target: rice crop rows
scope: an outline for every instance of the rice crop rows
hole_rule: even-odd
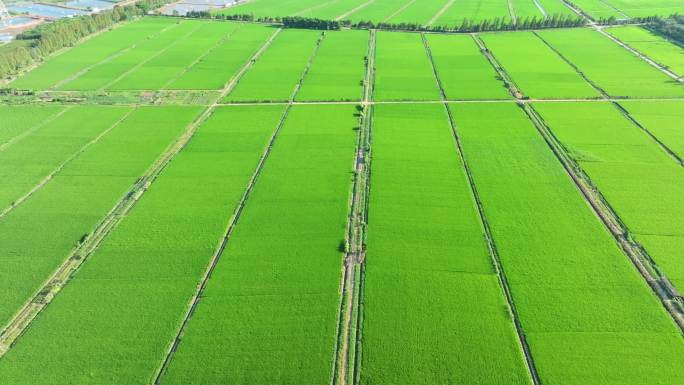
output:
[[[547,46],[531,32],[520,32],[511,34],[489,33],[480,35],[487,47],[524,95],[534,98],[596,98],[601,95],[576,72],[574,68],[565,62],[551,49]]]
[[[681,167],[644,132],[622,116],[618,110],[607,104],[577,105],[560,104],[552,106],[542,105],[537,107],[549,126],[560,140],[569,150],[623,221],[637,241],[641,242],[669,279],[679,287],[684,287],[684,223],[680,220],[684,215],[684,174]],[[643,124],[657,136],[672,131],[672,124],[666,119],[656,121],[645,119]],[[654,112],[667,113],[667,110],[653,105],[637,104],[635,108],[627,103],[627,109],[647,108]],[[671,141],[672,136],[664,136],[666,141]]]
[[[0,324],[4,325],[8,319],[49,277],[86,235],[90,233],[154,161],[170,144],[197,113],[197,108],[179,107],[142,107],[132,113],[112,131],[67,165],[43,187],[17,208],[0,219],[0,252],[3,267],[0,271]],[[100,107],[93,112],[103,118],[109,113],[107,107]],[[94,120],[94,116],[83,116],[90,120]]]
[[[401,13],[403,9],[411,5],[411,0],[402,0],[398,1],[394,0],[373,0],[368,2],[365,7],[356,11],[346,18],[354,22],[362,21],[379,21],[377,22],[387,21],[393,17],[393,15],[397,15]]]
[[[498,18],[505,21],[511,18],[508,8],[508,0],[479,0],[459,1],[457,0],[436,20],[435,25],[455,26],[461,24],[465,18],[471,22],[478,22],[484,20],[491,20]]]
[[[651,59],[669,69],[680,76],[684,76],[684,48],[669,41],[661,36],[641,27],[635,26],[623,26],[605,29],[606,31],[642,54],[647,56]]]
[[[515,16],[519,19],[522,20],[526,18],[539,18],[543,17],[543,15],[539,8],[535,3],[534,0],[511,0]]]
[[[233,91],[226,97],[224,101],[286,101],[290,99],[312,55],[321,36],[320,31],[306,30],[286,30],[279,34],[271,45],[248,72],[244,75]]]
[[[83,265],[55,299],[38,317],[18,344],[0,360],[0,377],[11,383],[61,384],[66,378],[70,384],[149,384],[161,363],[191,297],[262,154],[282,111],[280,106],[220,107],[199,129],[186,148],[176,156],[133,209]]]
[[[381,101],[386,100],[439,100],[440,96],[438,87],[435,81],[432,68],[420,35],[416,34],[385,32],[379,32],[377,35],[375,100]]]
[[[415,23],[425,25],[429,23],[438,12],[445,7],[448,7],[451,0],[430,0],[428,1],[416,1],[411,3],[400,12],[387,19],[387,22],[396,24],[399,23]]]
[[[610,4],[630,17],[645,17],[657,15],[664,16],[668,16],[674,14],[680,14],[684,13],[684,5],[681,1],[677,0],[610,0]]]
[[[365,56],[368,50],[368,44],[369,35],[367,31],[353,31],[327,32],[308,73],[297,96],[297,100],[304,101],[351,101],[360,99],[363,87],[363,81],[365,70]]]
[[[462,99],[507,99],[511,97],[504,84],[487,60],[481,53],[479,47],[471,37],[467,35],[426,34],[432,57],[440,77],[447,98],[451,100]]]
[[[658,70],[598,32],[590,29],[558,29],[538,31],[539,35],[571,62],[591,80],[608,94],[615,97],[646,97],[659,98],[684,96],[684,87],[678,82]]]
[[[529,344],[541,383],[573,385],[629,383],[635,385],[669,384],[683,368],[684,343],[679,330],[626,256],[578,192],[575,186],[542,138],[520,108],[512,104],[490,104],[452,104],[466,157],[482,202],[521,323]],[[584,126],[572,125],[573,132],[590,132],[579,128]],[[592,107],[598,103],[581,103]]]
[[[634,118],[659,140],[663,143],[680,158],[684,159],[684,130],[682,130],[682,123],[684,120],[684,100],[675,100],[671,101],[659,101],[655,103],[634,101],[626,101],[619,103]]]
[[[0,106],[0,119],[3,123],[0,129],[0,147],[8,147],[13,143],[37,129],[43,124],[56,117],[66,107],[60,106]]]
[[[603,0],[572,0],[571,3],[585,13],[595,20],[613,17],[617,19],[626,19],[627,17],[625,14],[613,7]]]
[[[542,7],[545,11],[547,16],[558,15],[577,16],[575,12],[574,12],[560,0],[536,0]]]
[[[439,104],[376,105],[373,132],[373,166],[370,199],[364,299],[364,315],[362,345],[361,384],[530,384],[520,346],[486,245],[477,211],[464,170],[458,155],[444,106]]]
[[[357,122],[354,106],[313,105],[292,107],[217,267],[214,271],[197,310],[193,315],[162,384],[196,384],[219,383],[244,384],[292,384],[304,381],[314,384],[328,383],[332,377],[343,253],[339,246],[344,239],[354,155]]]

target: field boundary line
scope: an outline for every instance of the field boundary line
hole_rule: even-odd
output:
[[[618,38],[605,31],[605,28],[597,25],[594,29],[614,42],[649,64],[662,72],[676,81],[680,83],[684,83],[684,75],[681,76],[675,73],[651,58],[647,55],[642,53],[636,49],[631,47],[629,44],[622,41]]]
[[[511,16],[511,21],[513,24],[517,24],[517,20],[518,20],[514,10],[514,7],[511,0],[506,0],[507,2],[509,14],[510,18]]]
[[[428,40],[422,33],[423,42],[432,67],[434,76],[440,90],[440,94],[443,99],[443,103],[448,119],[452,135],[456,149],[466,175],[472,198],[477,208],[479,219],[489,252],[489,255],[505,299],[508,306],[508,310],[514,325],[518,338],[518,342],[525,361],[528,373],[534,385],[538,385],[541,383],[532,354],[519,318],[515,302],[511,293],[505,271],[503,269],[494,237],[489,225],[483,204],[479,195],[476,184],[464,152],[457,125],[446,98],[446,94],[442,85],[438,70],[434,62]]]
[[[624,107],[619,104],[618,100],[633,100],[628,98],[612,98],[609,94],[590,79],[573,63],[568,59],[554,47],[544,39],[534,30],[533,34],[538,37],[541,41],[554,51],[561,59],[567,63],[586,81],[601,94],[602,98],[608,101],[628,120],[652,139],[657,145],[657,146],[672,158],[675,162],[684,167],[684,160],[674,151],[668,147],[665,143],[660,140],[644,126],[635,120]]]
[[[104,137],[117,127],[131,115],[137,108],[133,108],[126,112],[115,122],[99,134],[73,153],[61,163],[51,171],[30,190],[25,194],[13,201],[12,204],[0,211],[0,220],[43,187],[59,173],[70,163],[79,157],[88,150],[88,148],[97,143]]]
[[[350,10],[335,18],[334,20],[337,21],[343,20],[344,18],[348,17],[362,9],[363,9],[375,2],[377,0],[369,0],[364,3]]]
[[[2,152],[17,142],[32,134],[41,128],[53,122],[70,110],[73,109],[73,106],[63,106],[64,108],[58,112],[49,116],[28,129],[16,135],[0,145],[0,152]]]
[[[107,83],[98,89],[96,91],[103,91],[114,85],[127,76],[151,61],[155,59],[174,47],[182,41],[183,41],[199,30],[204,25],[199,22],[197,27],[191,30],[186,34],[178,38],[166,46],[149,57],[137,63],[133,66],[117,77]]]
[[[426,26],[430,26],[434,24],[446,11],[452,7],[456,0],[450,0],[445,4],[444,4],[432,18],[427,22]]]
[[[684,336],[684,302],[681,295],[674,287],[642,245],[632,237],[628,228],[600,191],[579,164],[569,153],[567,149],[557,137],[531,104],[524,104],[523,109],[551,150],[562,165],[566,172],[582,195],[585,201],[612,236],[614,240],[631,262],[678,327]]]
[[[386,17],[382,20],[383,23],[387,22],[393,18],[400,14],[406,9],[417,1],[418,0],[410,0],[395,11]]]
[[[562,4],[587,21],[591,26],[595,26],[596,22],[594,18],[589,14],[580,8],[566,0],[560,0]]]
[[[188,72],[196,65],[216,49],[224,44],[232,38],[234,34],[238,32],[242,28],[244,24],[240,23],[235,30],[229,32],[222,38],[218,40],[215,44],[210,47],[204,52],[197,57],[194,61],[187,66],[178,74],[169,79],[165,84],[160,87],[159,91],[163,90],[167,90],[166,88],[179,79]]]
[[[147,35],[143,38],[124,48],[123,48],[100,61],[87,66],[75,73],[49,87],[48,90],[56,90],[57,88],[67,84],[79,78],[87,73],[94,68],[112,61],[130,51],[148,40],[156,38],[167,31],[176,27],[181,24],[172,24],[154,33]]]
[[[8,351],[26,330],[38,314],[48,306],[61,289],[89,256],[95,251],[110,232],[119,224],[176,155],[185,148],[199,127],[211,114],[218,103],[213,103],[188,125],[185,131],[179,135],[176,141],[169,146],[137,181],[83,242],[76,246],[69,256],[15,315],[0,332],[0,358]],[[282,29],[277,29],[258,51],[252,56],[237,74],[232,77],[226,85],[222,94],[228,93],[237,83],[237,79],[248,70],[256,59],[269,45]]]
[[[601,3],[602,3],[615,11],[623,16],[625,18],[622,20],[628,20],[632,18],[629,15],[606,0],[597,0]]]
[[[542,15],[544,18],[548,18],[548,15],[546,11],[539,1],[537,0],[533,0],[534,2],[534,3],[542,14]]]
[[[485,43],[478,34],[473,33],[471,36],[480,49],[480,52],[485,58],[501,78],[506,88],[514,99],[508,102],[515,102],[519,103],[523,96],[524,95],[513,79],[508,74],[501,65],[488,48]]]
[[[271,152],[279,133],[283,127],[293,105],[294,100],[311,66],[321,44],[326,35],[321,33],[314,49],[290,97],[289,102],[285,107],[281,116],[273,132],[237,206],[229,220],[225,231],[214,253],[209,262],[193,296],[188,304],[187,309],[172,341],[166,352],[163,360],[153,377],[153,384],[159,384],[167,370],[182,340],[183,335],[191,318],[200,302],[203,294],[216,267],[222,256],[242,213],[260,174]],[[282,28],[280,28],[250,60],[248,64],[251,66],[261,54],[271,43]],[[222,100],[232,89],[226,89],[216,100]],[[218,102],[211,107],[219,107]],[[236,77],[234,84],[238,84]]]

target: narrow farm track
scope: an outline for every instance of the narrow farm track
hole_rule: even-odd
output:
[[[604,27],[596,25],[594,29],[620,46],[659,70],[676,81],[684,84],[684,77],[678,75],[662,65],[658,63],[646,55],[638,51],[609,33],[605,32]]]
[[[455,2],[457,0],[450,0],[427,22],[426,26],[430,26],[434,24]]]
[[[171,29],[178,26],[180,24],[174,24],[168,26],[157,32],[148,36],[117,52],[100,61],[87,66],[76,73],[60,81],[48,89],[50,90],[54,90],[71,82],[79,78],[94,68],[107,63],[123,55],[133,49],[137,47],[140,43],[153,38],[157,37],[162,34]]]
[[[531,351],[520,322],[515,304],[513,300],[506,275],[502,268],[499,256],[479,194],[467,160],[463,151],[462,144],[458,132],[458,128],[454,119],[436,66],[433,59],[428,41],[422,33],[424,45],[433,70],[434,76],[440,91],[451,128],[457,152],[463,166],[471,192],[473,200],[477,208],[479,218],[481,223],[491,259],[493,264],[503,293],[508,306],[508,310],[515,327],[521,349],[524,355],[529,375],[535,385],[539,385],[541,382],[539,378]]]
[[[659,139],[645,127],[638,122],[630,115],[628,111],[619,104],[619,99],[612,99],[610,95],[593,81],[586,76],[577,66],[568,59],[559,51],[544,39],[535,31],[532,32],[564,61],[573,68],[574,68],[577,73],[595,89],[600,93],[603,99],[611,102],[623,115],[627,119],[635,125],[645,133],[664,151],[677,163],[684,167],[684,160],[676,152],[671,149],[663,142]]]
[[[109,127],[87,143],[66,159],[56,167],[25,194],[13,201],[11,205],[0,210],[0,219],[20,205],[44,186],[58,174],[71,162],[85,152],[90,147],[99,141],[118,126],[129,116],[135,111],[135,109],[131,109]]]
[[[122,220],[176,155],[185,148],[198,128],[211,114],[218,106],[218,101],[232,90],[241,76],[252,66],[254,62],[270,45],[282,29],[277,29],[255,54],[250,57],[240,70],[226,85],[218,98],[199,115],[186,129],[181,135],[147,171],[107,215],[91,234],[76,248],[68,259],[51,275],[36,293],[12,318],[0,331],[0,358],[6,353],[30,325],[33,320],[44,308],[48,306],[54,297],[86,259],[95,251],[106,237]]]
[[[347,246],[344,263],[342,271],[343,281],[338,320],[338,329],[334,376],[332,381],[332,385],[347,385],[354,370],[354,364],[353,355],[355,351],[351,345],[355,343],[354,331],[358,328],[354,323],[354,314],[358,313],[359,279],[359,270],[364,259],[365,247],[364,242],[366,229],[367,207],[365,203],[367,199],[369,176],[369,161],[370,157],[369,130],[372,110],[367,103],[372,93],[373,71],[373,61],[375,46],[375,30],[371,30],[368,46],[362,105],[362,110],[359,120],[359,131],[357,139],[356,154],[353,166],[354,170],[354,177],[350,199],[350,207],[348,219],[346,240]]]
[[[238,32],[243,25],[244,24],[239,24],[236,29],[227,33],[222,39],[218,40],[215,44],[208,48],[205,52],[200,55],[191,63],[186,67],[178,74],[167,81],[160,89],[164,90],[175,81],[177,80],[189,71],[197,64],[201,62],[204,58],[210,54],[216,49],[222,45],[231,38],[234,34]]]
[[[41,128],[57,119],[69,110],[73,108],[72,106],[67,106],[59,112],[51,116],[30,128],[13,137],[0,145],[0,152],[4,151],[11,146],[16,143],[20,141],[24,138],[32,134]]]
[[[400,14],[406,9],[416,2],[418,0],[411,0],[389,15],[382,20],[382,22],[387,22],[396,16]]]
[[[199,303],[212,275],[225,249],[238,222],[255,184],[264,165],[269,156],[280,131],[285,122],[303,82],[317,53],[321,43],[325,36],[322,33],[298,81],[283,113],[273,132],[254,172],[229,222],[220,244],[209,263],[195,293],[192,298],[175,336],[154,378],[155,385],[160,383],[180,343],[184,332]],[[221,100],[229,94],[233,87],[223,92],[217,100]],[[261,51],[249,61],[252,65],[265,49],[263,46]],[[275,36],[267,42],[269,46]],[[215,102],[214,108],[220,105]],[[276,34],[283,30],[279,29]]]
[[[618,245],[625,253],[684,334],[684,306],[680,302],[677,293],[673,293],[670,289],[669,279],[663,275],[653,260],[643,247],[629,235],[629,230],[599,190],[595,186],[587,175],[570,155],[567,149],[561,144],[530,103],[520,103],[527,116],[535,126],[553,152],[588,204],[613,236]],[[479,37],[475,40],[482,44],[483,52],[496,70],[509,87],[512,94],[517,94],[518,92],[506,71],[500,66],[489,52]],[[585,77],[574,64],[558,53],[558,54],[606,98],[601,101],[613,103],[617,108],[622,109],[615,101],[609,100],[609,96]]]

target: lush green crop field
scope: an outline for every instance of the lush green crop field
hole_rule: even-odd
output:
[[[557,15],[576,16],[576,14],[560,0],[536,0],[542,7],[545,11],[548,16]]]
[[[513,7],[513,11],[515,15],[518,19],[522,20],[526,18],[542,18],[543,14],[539,8],[535,3],[534,0],[510,0]]]
[[[374,0],[368,3],[367,6],[357,10],[346,18],[353,21],[370,21],[387,22],[393,17],[402,13],[407,8],[411,6],[411,0]]]
[[[309,60],[314,53],[317,42],[321,35],[321,31],[305,30],[285,30],[276,37],[272,44],[243,77],[233,91],[226,97],[225,101],[287,101],[292,97],[296,86],[303,74]]]
[[[605,29],[606,31],[634,49],[672,71],[680,76],[684,76],[684,48],[677,45],[660,36],[645,29],[635,26],[624,26]]]
[[[633,234],[640,241],[669,278],[679,287],[684,287],[684,262],[681,251],[684,246],[684,203],[684,174],[680,166],[671,158],[645,133],[622,116],[618,110],[607,104],[560,104],[538,106],[543,117],[565,146],[569,148],[586,172]],[[670,124],[661,125],[654,120],[643,123],[657,135],[661,126],[665,132]],[[666,109],[655,106],[646,107],[642,104],[636,106],[649,109],[653,112],[660,111],[667,113]]]
[[[533,98],[587,98],[600,97],[599,93],[570,66],[531,32],[519,32],[517,33],[490,33],[481,35],[482,39],[497,60],[503,67],[523,94]]]
[[[426,25],[439,13],[441,9],[449,7],[450,0],[424,0],[422,1],[416,1],[412,2],[405,7],[402,7],[400,12],[391,15],[392,17],[388,18],[386,22],[393,23],[416,23]],[[401,5],[401,2],[396,3]]]
[[[375,100],[440,100],[439,90],[434,75],[433,70],[420,35],[414,34],[387,32],[378,32],[376,39],[376,73]]]
[[[170,89],[222,89],[225,85],[266,41],[274,32],[273,28],[261,25],[249,24],[241,24],[231,32],[227,40],[208,52],[195,64],[188,68],[174,80],[167,82],[165,88]]]
[[[511,17],[508,8],[508,4],[507,0],[475,0],[459,1],[457,0],[436,20],[435,25],[440,25],[453,26],[460,25],[464,19],[474,22],[485,20],[492,20],[496,18],[509,21]]]
[[[295,106],[289,114],[221,260],[214,273],[197,311],[193,316],[163,384],[295,384],[303,381],[313,384],[328,384],[332,376],[343,256],[339,249],[345,233],[354,154],[357,121],[353,105]],[[207,344],[214,348],[207,351]]]
[[[604,1],[600,0],[572,0],[572,3],[585,13],[596,20],[601,19],[606,19],[612,17],[619,19],[624,19],[628,17],[626,15]]]
[[[285,0],[281,1],[269,0],[255,0],[233,7],[226,8],[218,12],[231,15],[234,14],[252,14],[256,16],[280,16],[297,15],[305,10],[321,5],[321,2],[316,0]]]
[[[504,84],[486,58],[481,54],[480,49],[474,40],[469,35],[457,35],[427,34],[426,37],[429,43],[431,53],[447,98],[451,100],[462,99],[507,99],[511,97]]]
[[[128,112],[128,108],[113,107],[79,106],[71,108],[60,116],[17,140],[8,147],[0,151],[0,178],[3,182],[0,188],[0,208],[4,209],[9,206],[17,199],[26,194],[44,178],[65,161],[77,153],[86,145],[112,126]]]
[[[173,25],[173,20],[161,18],[146,18],[141,20],[125,24],[109,32],[104,33],[92,38],[77,46],[49,59],[45,63],[28,74],[11,83],[12,87],[23,89],[33,89],[44,90],[55,86],[71,77],[78,76],[79,72],[84,71],[89,67],[124,52],[152,37],[162,34],[164,30]]]
[[[365,58],[368,51],[369,35],[367,31],[326,32],[326,35],[297,96],[297,100],[304,101],[347,101],[360,100],[362,96],[363,84],[365,73]]]
[[[54,178],[22,204],[0,220],[0,253],[3,264],[0,270],[0,324],[4,324],[7,320],[47,279],[66,258],[82,237],[91,232],[153,162],[170,144],[198,112],[197,108],[169,107],[141,107],[130,115],[117,127],[78,157],[64,167]],[[108,107],[99,107],[98,116],[107,116]]]
[[[630,114],[634,118],[659,140],[665,144],[670,150],[677,154],[680,158],[684,158],[684,131],[682,128],[682,122],[684,122],[684,100],[674,100],[672,101],[658,101],[657,103],[633,101],[625,101],[620,103]]]
[[[554,47],[590,79],[612,96],[633,97],[684,97],[684,89],[682,85],[631,53],[598,32],[590,29],[557,29],[539,31],[540,36]]]
[[[173,42],[146,61],[136,66],[129,72],[107,88],[113,90],[154,90],[163,88],[174,81],[183,74],[185,70],[214,49],[229,37],[241,25],[234,23],[227,23],[219,21],[199,23],[197,28]]]
[[[364,296],[364,313],[361,377],[361,384],[530,384],[523,357],[484,238],[478,214],[456,146],[444,106],[440,104],[376,105],[373,132],[373,167],[369,210],[368,247]]]
[[[610,0],[610,3],[615,7],[631,17],[644,17],[657,15],[666,16],[674,14],[684,14],[684,4],[679,0]]]
[[[39,129],[41,125],[56,117],[59,113],[63,111],[65,107],[59,106],[0,106],[0,121],[2,121],[2,126],[0,126],[0,146],[7,148],[13,143],[18,142],[20,138],[29,134],[35,130]]]
[[[542,384],[668,384],[683,368],[684,342],[679,331],[643,280],[581,196],[542,138],[521,110],[513,104],[466,104],[452,105],[464,148],[512,293]],[[571,125],[573,132],[591,133],[587,126]],[[583,111],[568,116],[596,116]],[[574,105],[594,106],[598,103],[578,103]],[[552,107],[558,103],[543,104]]]
[[[60,384],[66,381],[71,384],[149,384],[154,372],[160,365],[199,280],[225,230],[228,221],[245,189],[281,113],[283,107],[229,107],[218,110],[199,130],[189,145],[178,155],[124,220],[81,268],[48,308],[40,314],[19,344],[0,360],[0,377],[9,383],[24,384]]]
[[[353,10],[363,6],[369,0],[333,0],[331,1],[324,1],[311,6],[295,13],[296,16],[309,17],[313,17],[330,20],[336,19],[341,17],[344,19],[348,19],[348,14],[353,13]]]

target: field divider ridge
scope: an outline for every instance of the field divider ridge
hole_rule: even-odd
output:
[[[512,0],[506,0],[507,2],[507,6],[509,15],[511,19],[512,24],[517,24],[517,20],[518,20],[515,12],[514,7],[512,3]]]
[[[361,10],[365,8],[375,2],[377,0],[369,0],[352,9],[340,15],[333,19],[336,21],[344,20],[344,19]]]
[[[88,142],[58,165],[25,194],[13,201],[11,204],[0,211],[0,219],[19,206],[25,201],[48,183],[70,163],[81,155],[90,147],[95,144],[117,127],[134,112],[137,108],[132,108],[110,126]]]
[[[523,93],[514,81],[503,68],[501,65],[488,48],[479,35],[473,33],[471,36],[480,49],[480,52],[490,64],[502,80],[510,94],[515,99],[511,101],[519,103],[523,97]]]
[[[169,79],[165,84],[160,87],[160,90],[164,90],[175,81],[179,79],[189,71],[197,64],[210,54],[216,49],[230,39],[233,35],[239,31],[244,24],[240,23],[236,29],[229,32],[222,38],[218,40],[215,44],[208,48],[205,52],[200,55],[191,63],[187,66],[178,74]]]
[[[199,30],[203,25],[199,22],[198,26],[191,30],[187,33],[166,46],[149,57],[139,62],[121,74],[98,89],[98,91],[102,91],[115,84],[127,76],[143,66],[149,62],[160,56],[167,51]]]
[[[491,231],[483,205],[479,195],[475,181],[473,177],[464,152],[458,131],[458,127],[452,113],[436,66],[434,62],[428,41],[424,34],[421,34],[425,48],[433,70],[434,76],[440,91],[443,100],[443,104],[446,112],[457,152],[462,164],[471,193],[472,198],[477,208],[478,215],[491,260],[507,304],[508,311],[513,322],[529,375],[534,385],[540,385],[541,383],[530,348],[523,329],[519,319],[518,313],[510,289],[505,272],[502,267],[495,240]]]
[[[69,110],[74,107],[70,106],[64,106],[66,107],[57,113],[38,123],[32,127],[11,138],[5,142],[0,145],[0,152],[5,150],[17,142],[30,135],[46,125],[51,123],[60,117]]]
[[[432,26],[446,11],[452,7],[456,0],[450,0],[442,6],[435,15],[433,15],[431,19],[424,25],[428,26]]]
[[[594,29],[603,35],[622,47],[649,64],[662,72],[676,81],[680,83],[684,83],[684,75],[681,76],[671,71],[667,68],[649,57],[648,55],[644,54],[633,48],[628,44],[622,41],[616,37],[605,31],[605,27],[597,25],[595,25]]]
[[[357,325],[353,324],[355,319],[354,315],[358,314],[359,276],[360,265],[364,259],[365,247],[364,241],[366,229],[366,208],[367,192],[366,188],[369,179],[367,163],[370,156],[370,146],[368,140],[369,120],[371,119],[368,101],[371,95],[373,58],[375,46],[375,30],[370,30],[369,35],[368,46],[365,63],[366,71],[363,83],[363,98],[361,104],[357,103],[359,115],[359,131],[357,135],[356,155],[353,161],[354,174],[349,203],[349,212],[347,224],[347,233],[345,237],[345,256],[342,271],[343,278],[338,319],[337,345],[332,385],[347,385],[353,378],[349,372],[353,373],[355,350],[350,347],[356,336]]]
[[[177,27],[180,24],[172,24],[155,33],[146,36],[142,39],[133,43],[133,44],[118,51],[100,61],[87,66],[74,74],[63,79],[47,89],[49,90],[53,90],[81,77],[92,69],[103,64],[105,64],[123,55],[136,47],[143,42],[153,38],[157,37],[170,29]]]
[[[382,20],[383,23],[387,22],[396,16],[402,13],[406,9],[416,2],[418,0],[410,0],[399,8],[386,17]]]
[[[632,237],[628,228],[610,204],[573,157],[569,154],[568,150],[557,138],[551,129],[530,103],[522,106],[525,112],[565,170],[592,210],[608,230],[618,245],[628,257],[679,328],[681,333],[684,334],[684,303],[682,303],[681,296],[642,245]]]
[[[88,236],[77,245],[71,254],[45,282],[32,298],[20,309],[0,331],[0,358],[7,352],[30,325],[33,320],[42,310],[48,306],[61,289],[89,256],[95,251],[106,237],[123,219],[177,154],[185,148],[199,127],[211,114],[218,104],[218,100],[235,87],[239,78],[251,67],[253,63],[270,45],[273,40],[282,30],[278,28],[254,55],[252,55],[238,73],[231,78],[218,98],[200,114],[148,169],[136,182],[123,197]]]
[[[541,41],[551,49],[564,61],[569,65],[588,83],[596,90],[600,93],[603,99],[610,102],[623,116],[652,139],[656,144],[676,162],[680,165],[684,167],[684,160],[676,152],[671,149],[663,142],[659,139],[645,127],[635,120],[624,107],[619,104],[618,100],[634,100],[629,98],[616,98],[612,97],[604,90],[593,81],[586,76],[581,70],[535,31],[533,31],[533,34],[538,37]]]
[[[559,0],[562,4],[568,8],[576,14],[587,21],[588,24],[592,26],[596,25],[596,22],[593,17],[580,8],[569,1],[565,0]]]
[[[170,345],[160,366],[154,375],[153,385],[160,384],[182,340],[183,334],[198,305],[215,269],[219,262],[246,205],[259,176],[271,152],[279,133],[282,128],[293,105],[296,97],[324,38],[326,34],[322,32],[307,63],[273,132],[237,206],[229,220],[224,234],[208,264],[195,292],[192,297]],[[264,51],[266,46],[270,46],[276,35],[282,31],[281,27],[247,63],[251,66]],[[226,97],[238,82],[239,78],[237,76],[230,88],[224,90],[213,105],[214,108],[221,105],[217,102]],[[245,71],[241,71],[241,76]]]

